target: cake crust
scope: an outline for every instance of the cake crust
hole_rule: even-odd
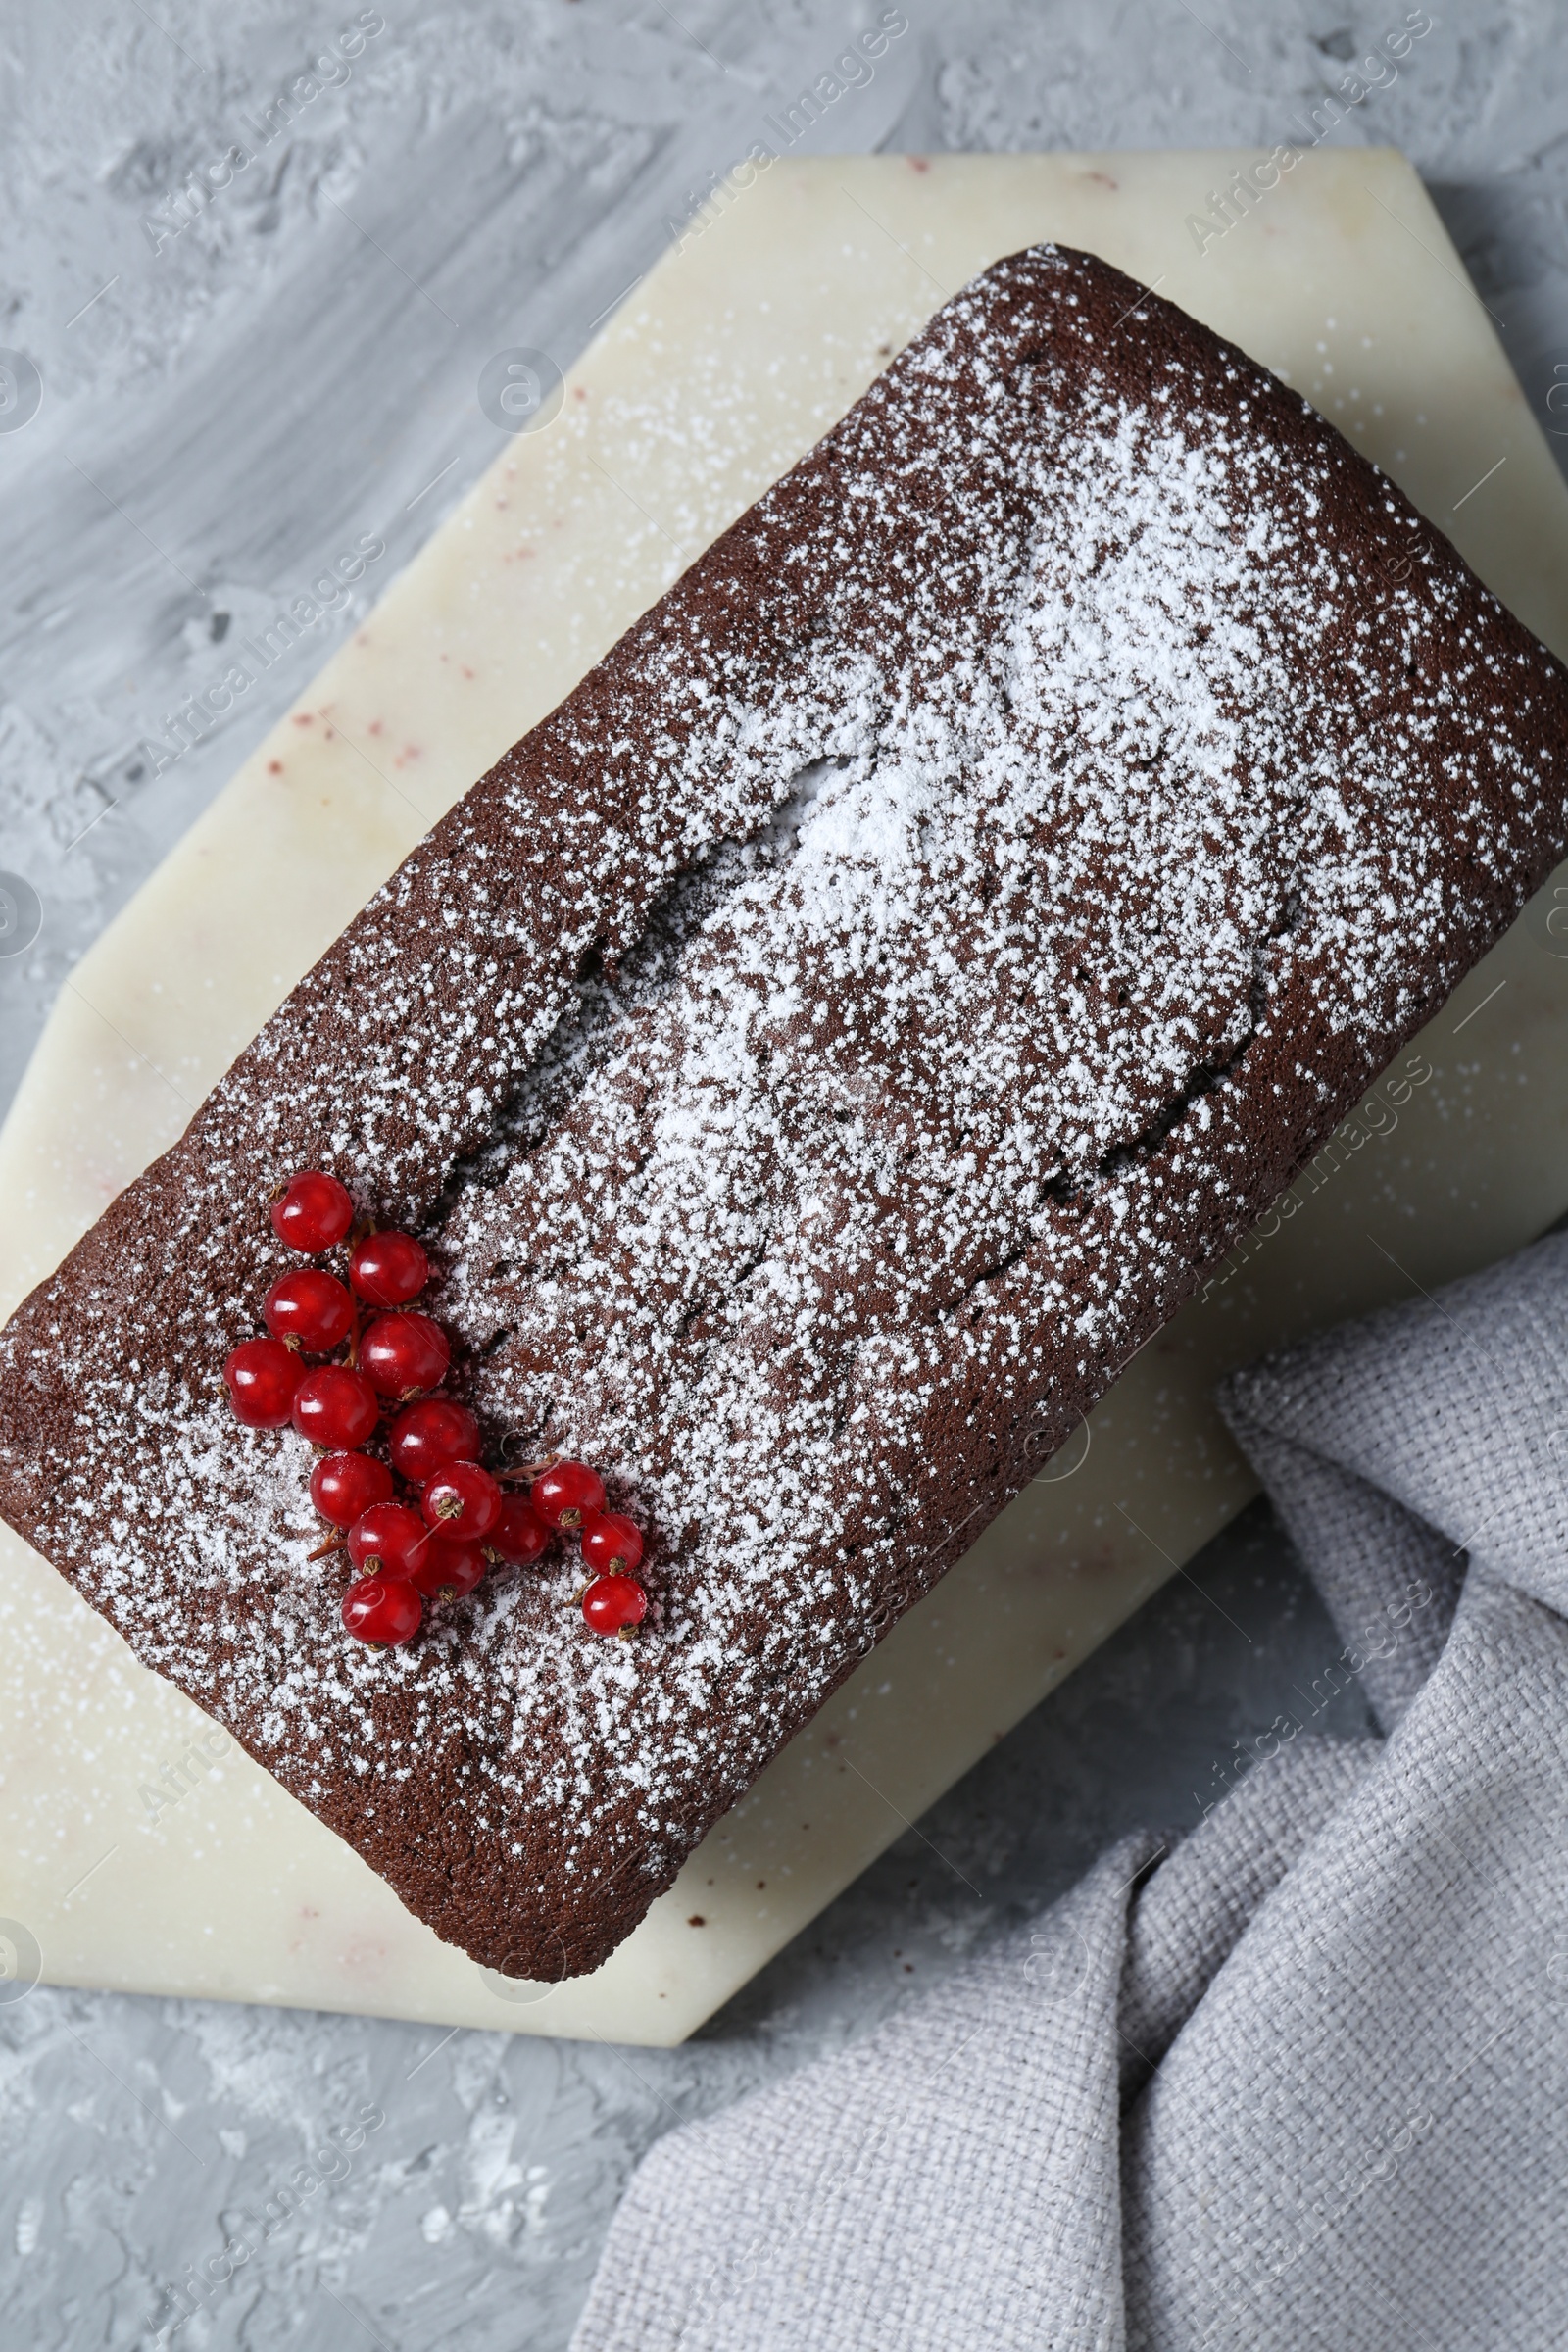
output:
[[[1564,855],[1568,677],[1393,487],[1294,392],[1095,257],[1044,246],[1000,263],[947,306],[852,410],[438,825],[288,999],[165,1156],[125,1193],[0,1335],[0,1509],[156,1669],[181,1686],[448,1940],[506,1973],[550,1980],[598,1966],[786,1740],[1058,1446],[1130,1358],[1273,1200]],[[440,1278],[428,1303],[455,1339],[454,1380],[501,1464],[558,1448],[592,1460],[648,1534],[649,1625],[624,1643],[586,1631],[565,1557],[437,1607],[406,1651],[368,1652],[344,1638],[297,1437],[242,1430],[227,1413],[220,1368],[286,1260],[265,1213],[273,1187],[301,1166],[331,1169],[376,1218],[420,1232]]]

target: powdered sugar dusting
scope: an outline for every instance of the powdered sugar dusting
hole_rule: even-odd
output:
[[[1102,266],[1042,248],[980,279],[614,657],[605,696],[567,705],[414,858],[204,1112],[180,1242],[201,1277],[174,1302],[154,1234],[102,1320],[120,1359],[158,1297],[178,1327],[180,1372],[146,1383],[72,1357],[73,1448],[53,1458],[41,1538],[147,1659],[207,1698],[284,1781],[365,1846],[443,1931],[513,1964],[597,1957],[796,1725],[1054,1447],[1516,904],[1561,804],[1538,737],[1562,684],[1548,658],[1488,615],[1453,555],[1280,388],[1155,304],[1116,324],[1127,287]],[[337,1576],[315,1566],[303,1446],[236,1429],[205,1373],[251,1325],[276,1252],[259,1227],[254,1174],[309,1135],[371,1206],[424,1219],[466,1393],[497,1449],[582,1452],[650,1534],[651,1628],[625,1643],[586,1633],[568,1561],[440,1608],[408,1651],[368,1654],[337,1631]],[[463,1834],[397,1810],[435,1755]],[[55,1332],[9,1340],[11,1382],[32,1380]],[[1404,558],[1368,582],[1380,547]]]

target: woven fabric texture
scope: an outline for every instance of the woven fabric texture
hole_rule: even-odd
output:
[[[1278,1355],[1228,1383],[1222,1403],[1321,1591],[1343,1646],[1323,1673],[1362,1679],[1387,1740],[1332,1743],[1284,1719],[1265,1757],[1173,1852],[1154,1835],[1124,1839],[1033,1927],[998,1944],[849,2052],[659,2143],[631,2181],[575,2339],[574,2352],[983,2352],[1063,2345],[1095,2352],[1549,2352],[1568,2331],[1568,1237],[1553,1237],[1484,1274]]]

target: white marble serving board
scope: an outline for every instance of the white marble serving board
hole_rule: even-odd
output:
[[[1200,252],[1187,222],[1245,154],[828,159],[771,167],[639,285],[568,378],[564,408],[547,429],[502,444],[495,466],[74,971],[0,1139],[0,1314],[53,1267],[112,1196],[164,1148],[279,999],[428,826],[514,738],[538,720],[709,541],[834,421],[945,297],[996,257],[1048,236],[1091,248],[1187,307],[1297,385],[1391,472],[1532,628],[1568,655],[1568,497],[1457,258],[1410,168],[1391,151],[1320,151],[1302,159],[1251,215]],[[1078,1438],[893,1634],[701,1847],[642,1927],[596,1976],[555,1987],[505,1985],[433,1937],[362,1862],[128,1649],[32,1552],[0,1528],[0,1971],[38,1948],[46,1980],[657,2044],[684,2038],[1237,1509],[1251,1488],[1207,1400],[1215,1374],[1272,1342],[1492,1259],[1568,1207],[1568,867],[1444,1012],[1220,1280],[1137,1357]]]

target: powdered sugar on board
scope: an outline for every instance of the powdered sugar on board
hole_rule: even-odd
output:
[[[456,1941],[534,1974],[597,1959],[835,1682],[1029,1475],[1506,918],[1562,827],[1544,721],[1562,681],[1384,483],[1270,379],[1098,264],[1042,249],[980,279],[605,665],[414,858],[215,1096],[160,1218],[140,1226],[114,1294],[88,1292],[89,1346],[41,1308],[8,1342],[7,1391],[64,1374],[73,1415],[30,1454],[7,1404],[7,1503],[152,1664],[186,1685]],[[302,1444],[239,1431],[215,1399],[223,1349],[251,1329],[275,1257],[256,1186],[312,1155],[427,1233],[467,1394],[500,1459],[556,1447],[592,1458],[648,1533],[652,1622],[633,1642],[600,1642],[581,1625],[570,1559],[437,1609],[408,1651],[367,1654],[337,1627],[338,1575],[315,1565]]]

